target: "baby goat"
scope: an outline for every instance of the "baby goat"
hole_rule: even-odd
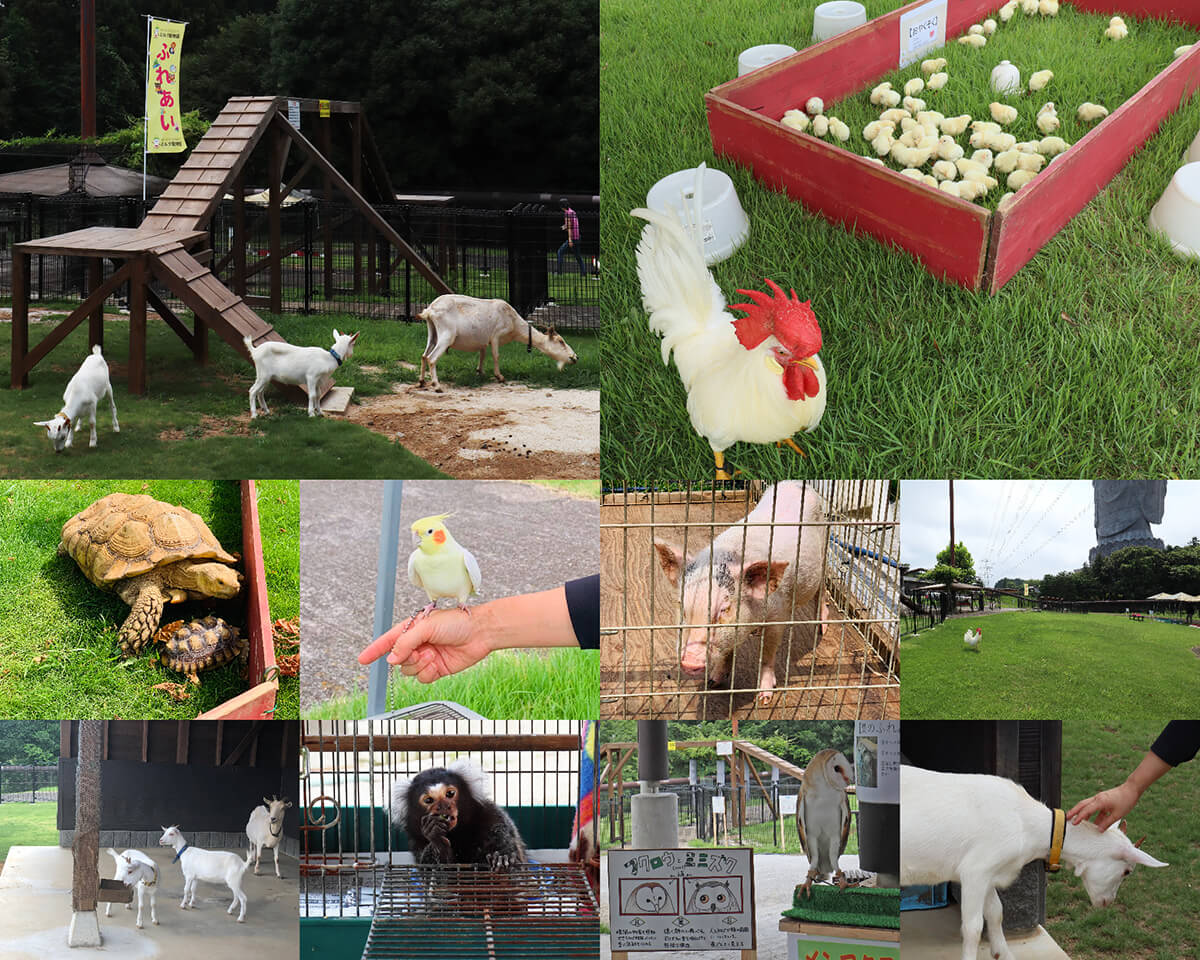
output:
[[[305,386],[308,394],[308,416],[321,415],[320,397],[316,395],[321,379],[335,370],[351,356],[358,334],[342,334],[333,329],[334,344],[331,348],[302,347],[278,341],[266,341],[255,347],[250,337],[242,338],[256,369],[256,379],[249,392],[251,418],[257,418],[257,405],[261,405],[264,415],[270,412],[263,395],[271,380],[286,384]]]
[[[136,923],[136,928],[143,928],[142,916],[144,895],[149,892],[151,920],[157,926],[156,908],[157,868],[153,861],[143,852],[131,848],[119,854],[111,847],[107,851],[114,859],[116,866],[115,879],[122,881],[128,886],[134,886],[137,892],[138,908]],[[105,916],[110,917],[112,902],[106,903]],[[132,903],[127,903],[125,909],[132,909]]]
[[[113,432],[120,433],[108,368],[99,345],[95,345],[78,370],[69,381],[64,394],[64,405],[61,411],[51,420],[35,422],[36,426],[45,427],[54,450],[59,453],[72,445],[73,435],[80,425],[84,416],[88,417],[90,424],[90,438],[89,447],[97,447],[96,412],[98,403],[107,396],[111,404]]]
[[[248,899],[242,890],[242,879],[250,861],[251,851],[247,850],[246,860],[242,861],[233,853],[207,850],[191,847],[175,825],[163,828],[160,845],[172,846],[177,853],[174,861],[179,861],[184,877],[184,892],[180,908],[194,907],[196,885],[199,880],[216,883],[225,882],[235,897],[227,911],[231,914],[235,906],[241,905],[237,922],[244,922]]]
[[[902,765],[901,770],[901,884],[961,883],[962,960],[975,960],[985,918],[992,956],[998,960],[1014,960],[1002,932],[1002,907],[997,891],[1011,886],[1026,863],[1050,856],[1054,811],[1034,799],[1015,782],[998,776],[939,773]],[[1137,848],[1116,825],[1103,832],[1087,820],[1075,826],[1066,821],[1061,860],[1081,877],[1093,905],[1107,908],[1115,899],[1120,884],[1137,863],[1157,868],[1167,865]]]
[[[273,798],[268,801],[265,797],[262,804],[253,809],[246,827],[246,832],[254,852],[254,874],[259,875],[260,856],[263,848],[274,849],[275,871],[277,878],[281,878],[278,861],[280,841],[283,829],[285,810],[293,805],[285,798]]]

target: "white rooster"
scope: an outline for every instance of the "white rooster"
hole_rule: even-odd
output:
[[[982,633],[981,628],[973,629],[968,628],[963,638],[965,646],[978,652]]]
[[[845,851],[849,834],[851,818],[846,788],[855,782],[853,769],[843,753],[833,749],[825,749],[814,755],[804,772],[797,806],[796,823],[800,841],[809,863],[809,870],[802,888],[809,897],[814,879],[832,874],[835,881],[843,892],[848,883],[839,865],[839,857]]]
[[[638,275],[651,330],[661,335],[664,365],[674,350],[675,364],[688,395],[687,407],[693,428],[711,445],[719,480],[732,479],[724,465],[724,450],[738,442],[787,444],[798,453],[804,453],[791,438],[794,433],[815,429],[826,407],[826,375],[818,354],[822,335],[809,301],[800,302],[793,289],[790,298],[771,279],[766,281],[775,296],[758,291],[740,290],[754,302],[729,307],[746,313],[743,318],[727,313],[723,294],[705,265],[699,229],[703,207],[701,185],[705,165],[700,165],[686,227],[672,207],[667,214],[640,208],[631,214],[648,221],[637,248]]]

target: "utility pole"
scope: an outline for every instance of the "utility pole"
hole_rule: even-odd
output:
[[[954,522],[954,484],[953,479],[949,479],[949,511],[950,541],[950,567],[956,566],[955,545],[956,544]]]
[[[84,142],[95,140],[97,134],[96,127],[95,33],[95,0],[81,0],[80,33],[81,95],[81,137]]]

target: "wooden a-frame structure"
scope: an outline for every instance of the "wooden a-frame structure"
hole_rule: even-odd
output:
[[[103,343],[103,301],[124,283],[129,282],[130,341],[127,389],[141,395],[147,390],[146,327],[147,302],[191,350],[199,363],[207,363],[210,328],[246,357],[243,336],[255,343],[284,339],[246,303],[246,279],[255,272],[270,271],[269,310],[282,312],[282,258],[292,251],[282,249],[280,208],[306,175],[315,169],[321,173],[326,198],[337,189],[397,253],[384,267],[384,275],[405,259],[440,293],[454,292],[373,207],[372,202],[393,202],[395,194],[359,103],[344,101],[290,100],[284,97],[233,97],[226,105],[139,227],[134,229],[94,227],[13,245],[13,281],[12,388],[28,387],[30,370],[86,318],[89,323],[89,346]],[[28,323],[30,259],[33,254],[84,257],[88,264],[89,296],[31,350]],[[251,266],[246,261],[245,165],[264,138],[268,148],[269,255]],[[200,249],[209,237],[208,225],[228,190],[233,196],[234,237],[230,253],[215,264],[212,249]],[[335,127],[349,125],[351,141],[351,177],[344,177],[328,159]],[[190,330],[155,292],[151,281],[163,284],[195,314]],[[288,121],[288,102],[299,105],[301,115],[314,116],[320,149]],[[324,222],[326,287],[332,287],[332,223]],[[300,169],[284,184],[283,178],[293,147],[303,157]],[[215,275],[232,263],[232,290]],[[117,269],[103,282],[103,259],[110,259]],[[375,243],[368,243],[373,283]]]

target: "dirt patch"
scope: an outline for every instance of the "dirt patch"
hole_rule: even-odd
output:
[[[75,307],[43,308],[38,308],[30,306],[27,312],[29,322],[33,323],[48,322],[57,322],[69,316]],[[0,307],[0,323],[12,323],[12,307]],[[129,314],[127,308],[116,312],[106,309],[106,316],[115,316],[119,318],[127,319]],[[148,320],[161,319],[155,311],[147,309],[146,314]]]
[[[345,418],[397,441],[433,465],[457,478],[576,478],[597,476],[599,467],[599,390],[532,388],[518,383],[488,384],[466,388],[443,384],[443,394],[407,383],[394,385],[391,395],[363,398],[349,409]]]
[[[170,443],[198,437],[205,438],[216,436],[253,436],[255,432],[248,411],[235,417],[229,418],[221,418],[209,415],[202,415],[198,431],[189,432],[176,428],[170,428],[160,432],[158,438],[161,442]]]
[[[1194,655],[1200,658],[1200,646],[1195,646],[1190,649]]]

